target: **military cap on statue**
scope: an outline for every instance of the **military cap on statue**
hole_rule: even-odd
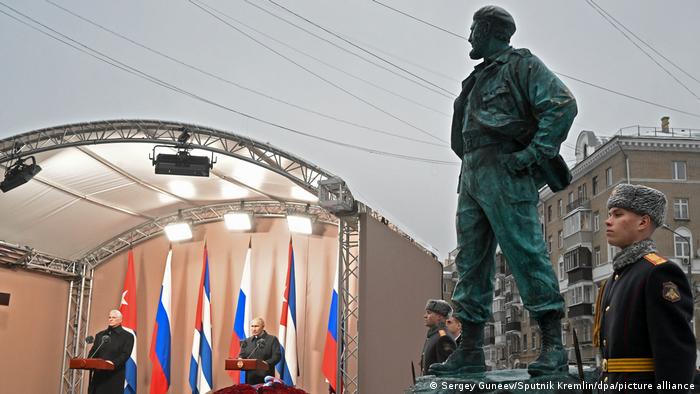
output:
[[[450,316],[452,313],[452,308],[449,303],[443,300],[435,299],[431,299],[427,301],[425,309],[432,312],[442,315],[446,317]]]
[[[489,5],[483,7],[476,11],[473,18],[476,22],[478,20],[493,21],[502,24],[508,36],[512,36],[516,30],[515,22],[512,16],[504,9],[497,6]]]
[[[619,184],[613,191],[608,200],[607,205],[607,209],[616,208],[620,208],[628,210],[640,215],[648,215],[657,228],[664,224],[664,220],[667,202],[664,194],[658,190],[643,185],[623,184]]]

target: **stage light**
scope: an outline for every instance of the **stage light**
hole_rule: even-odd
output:
[[[226,226],[229,230],[236,231],[244,231],[252,229],[251,219],[250,215],[245,213],[235,212],[224,214],[224,219]]]
[[[165,226],[164,230],[168,238],[171,242],[175,242],[179,241],[188,240],[192,238],[192,232],[189,223],[183,219],[181,210],[178,210],[178,220]]]
[[[4,179],[0,184],[0,189],[2,192],[6,192],[26,183],[41,171],[41,167],[37,165],[34,157],[30,155],[30,157],[23,159],[18,158],[16,162],[7,168]],[[31,164],[25,163],[29,160],[31,160]]]
[[[169,146],[163,145],[157,145],[153,147],[152,155],[148,155],[157,174],[193,176],[209,177],[209,170],[213,168],[213,165],[216,161],[212,153],[211,159],[205,156],[195,156],[191,155],[192,145],[187,143],[190,137],[188,129],[184,129],[178,138],[176,146],[178,150],[176,154],[170,154],[160,153],[156,155],[156,148]]]
[[[179,241],[188,240],[192,238],[192,232],[190,227],[188,223],[182,222],[172,223],[165,226],[164,230],[168,238],[171,242],[175,242]]]
[[[309,235],[312,234],[312,228],[311,219],[306,216],[302,216],[288,215],[287,218],[288,227],[291,232]]]

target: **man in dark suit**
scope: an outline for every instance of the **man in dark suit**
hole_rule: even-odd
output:
[[[607,203],[606,237],[609,244],[622,248],[614,257],[612,262],[614,271],[610,279],[602,285],[596,305],[596,323],[594,329],[594,340],[601,350],[603,359],[601,381],[607,384],[632,384],[645,385],[630,388],[624,392],[688,392],[694,376],[696,355],[695,340],[690,322],[693,315],[693,298],[689,283],[680,267],[657,254],[656,245],[650,238],[655,229],[663,224],[667,198],[659,190],[640,185],[620,184],[613,191]]]
[[[267,370],[246,371],[246,383],[252,385],[264,383],[265,376],[274,376],[275,372],[275,365],[281,360],[281,347],[277,337],[269,334],[264,330],[265,322],[260,316],[252,320],[250,324],[250,336],[241,342],[241,349],[239,354],[239,358],[256,359],[264,361],[268,366]]]
[[[443,300],[431,299],[426,303],[424,318],[425,325],[429,328],[427,334],[424,344],[421,356],[421,369],[423,375],[430,375],[428,369],[432,363],[440,363],[446,360],[451,353],[455,350],[456,346],[455,342],[447,332],[445,321],[452,312],[451,306]]]
[[[98,370],[93,372],[88,389],[88,394],[122,394],[124,390],[125,374],[125,365],[131,354],[134,342],[134,338],[132,334],[123,329],[121,325],[122,319],[122,314],[117,310],[111,310],[108,316],[108,328],[97,333],[92,347],[88,353],[88,358],[100,358],[115,366],[115,370]]]

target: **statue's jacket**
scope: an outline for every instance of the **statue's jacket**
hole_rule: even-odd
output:
[[[559,147],[566,137],[577,111],[576,101],[568,88],[541,61],[528,50],[509,47],[490,61],[485,61],[476,66],[473,72],[463,81],[461,93],[455,101],[451,135],[451,148],[461,160],[465,153],[487,144],[498,144],[502,142],[514,142],[519,149],[529,149],[536,160],[532,173],[537,189],[547,183],[553,191],[561,190],[569,184],[571,175],[564,161],[559,154]]]

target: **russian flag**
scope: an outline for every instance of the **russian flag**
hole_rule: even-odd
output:
[[[338,269],[337,267],[331,297],[331,301],[328,324],[328,329],[326,337],[323,359],[322,366],[322,371],[326,379],[334,392],[338,393],[337,378],[338,332],[337,319],[338,321]]]
[[[240,341],[245,340],[249,335],[249,323],[252,318],[251,295],[252,286],[250,265],[251,263],[251,250],[252,242],[251,240],[246,254],[243,272],[235,315],[234,326],[229,353],[229,358],[238,358],[240,351]],[[245,383],[245,371],[228,371],[234,384],[241,383]]]
[[[288,256],[288,263],[285,288],[283,299],[279,331],[282,356],[281,360],[276,366],[281,380],[288,386],[295,386],[299,372],[298,367],[297,346],[296,317],[296,294],[294,254],[291,236],[290,238]]]
[[[135,275],[133,251],[130,249],[128,253],[128,265],[119,310],[123,316],[122,327],[134,336],[134,343],[130,357],[126,362],[125,371],[124,394],[136,394],[137,388],[137,342],[136,338],[137,318],[136,286]]]
[[[210,392],[213,386],[212,361],[212,340],[211,309],[210,282],[207,245],[204,245],[203,269],[199,288],[192,348],[192,354],[190,362],[189,381],[193,394],[202,394]]]
[[[162,283],[160,296],[153,333],[151,346],[149,354],[152,364],[152,370],[150,388],[150,394],[166,394],[169,388],[170,380],[171,330],[170,324],[171,308],[171,268],[172,248],[168,253]]]

